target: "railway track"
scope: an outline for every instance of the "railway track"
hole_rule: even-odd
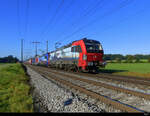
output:
[[[106,74],[102,73],[98,74],[82,73],[78,72],[79,73],[75,72],[71,72],[72,74],[76,74],[77,75],[89,77],[89,78],[102,79],[110,81],[111,80],[112,81],[116,81],[120,83],[121,82],[129,83],[133,85],[133,84],[137,86],[140,85],[142,85],[142,88],[145,89],[150,90],[150,79],[146,78],[135,77],[121,76],[116,75]],[[58,70],[62,71],[63,70],[57,69]],[[64,70],[63,72],[65,72]],[[141,88],[140,86],[139,88]],[[148,93],[150,93],[149,91]]]
[[[112,80],[124,82],[135,84],[145,85],[146,86],[150,87],[150,79],[148,78],[136,77],[122,76],[115,75],[109,74],[99,73],[101,74],[96,74],[84,73],[76,72],[72,72],[70,73],[76,74],[82,76],[90,77],[99,79],[99,78],[111,80],[110,79]],[[64,70],[58,69],[56,69],[62,71]],[[45,68],[47,67],[42,67]]]
[[[64,76],[64,77],[69,79],[70,78],[74,80],[77,80],[85,82],[89,84],[93,84],[92,85],[104,87],[108,89],[111,89],[122,92],[129,94],[130,94],[141,97],[146,99],[150,99],[150,96],[149,95],[138,92],[125,89],[117,87],[116,87],[102,83],[97,82],[85,79],[74,77],[76,76],[72,76],[65,74],[59,73],[55,71],[49,70],[45,68],[29,66],[33,69],[37,71],[44,76],[52,79],[53,80],[57,81],[64,84],[69,87],[75,89],[79,90],[79,91],[88,95],[89,96],[93,97],[94,99],[98,99],[103,102],[107,104],[111,104],[114,107],[123,111],[128,112],[143,112],[145,111],[136,108],[132,106],[126,104],[119,101],[117,101],[108,97],[108,96],[101,95],[85,88],[65,80],[60,78],[58,78],[58,75],[60,76]],[[53,74],[57,74],[57,75],[53,76],[55,75]]]
[[[110,74],[100,73],[100,74],[106,76],[104,75],[108,76],[111,76],[115,78],[116,77],[130,79],[136,79],[137,80],[146,81],[150,82],[150,78],[140,77],[125,76],[115,75]]]
[[[110,89],[121,92],[129,94],[140,97],[150,100],[150,94],[146,94],[144,93],[131,90],[115,86],[114,86],[107,84],[99,82],[98,82],[91,80],[80,78],[76,76],[70,75],[65,73],[57,72],[54,70],[50,70],[46,69],[44,70],[48,71],[52,73],[56,73],[60,75],[61,76],[65,76],[66,78],[70,78],[74,80],[77,80],[85,82],[89,84],[91,84],[97,86],[103,87],[109,89]]]
[[[132,77],[124,76],[120,76],[105,74],[96,74],[94,75],[90,74],[86,74],[80,73],[80,75],[87,76],[91,76],[99,78],[111,79],[114,80],[127,82],[132,83],[140,84],[150,86],[150,80],[146,78],[142,78],[144,79],[140,78]]]
[[[80,76],[82,79],[82,77],[86,77],[97,80],[102,80],[106,82],[107,81],[108,83],[112,83],[113,81],[113,84],[125,88],[131,88],[129,89],[134,90],[135,87],[139,89],[139,91],[145,93],[150,94],[150,81],[149,81],[150,79],[144,78],[145,79],[133,77],[129,78],[131,77],[122,76],[124,77],[120,76],[116,76],[112,75],[112,77],[109,73],[108,75],[106,74],[97,74],[81,73],[71,72],[71,73],[72,74]],[[59,69],[56,69],[60,71],[58,72],[70,73]],[[51,69],[49,68],[43,67],[41,67],[46,69],[44,70],[50,71]],[[127,84],[131,84],[130,85],[126,87],[124,86],[127,82]],[[54,70],[56,70],[55,68]]]

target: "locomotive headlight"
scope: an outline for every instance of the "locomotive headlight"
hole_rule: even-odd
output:
[[[83,56],[83,60],[87,60],[87,55],[84,54]]]

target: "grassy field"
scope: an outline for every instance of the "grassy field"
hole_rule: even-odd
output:
[[[30,87],[28,84],[28,77],[26,76],[24,71],[20,64],[0,64],[0,112],[33,112],[32,97],[33,96],[29,95]]]
[[[108,63],[105,68],[106,69],[101,69],[102,72],[115,74],[120,75],[132,76],[143,77],[150,77],[150,63]]]
[[[148,63],[148,59],[140,59],[140,63]],[[109,61],[109,60],[106,62],[111,63],[112,62],[117,63],[117,61],[115,60]],[[125,60],[121,60],[122,63],[125,63],[127,61]],[[133,63],[137,62],[135,61],[137,60],[133,60]]]

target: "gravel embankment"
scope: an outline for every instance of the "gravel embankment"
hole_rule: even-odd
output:
[[[85,98],[83,95],[79,94],[77,94],[69,90],[57,85],[57,84],[51,81],[50,81],[43,77],[39,74],[32,70],[31,68],[27,67],[27,72],[30,76],[30,83],[34,88],[33,92],[32,93],[34,102],[34,106],[35,112],[104,112],[103,107],[105,110],[105,111],[107,110],[105,104],[97,104],[97,105],[93,103],[93,100],[88,100],[92,98],[85,99]],[[109,110],[113,112],[118,111],[116,110],[110,110],[110,107]]]

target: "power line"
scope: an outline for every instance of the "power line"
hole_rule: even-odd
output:
[[[138,11],[133,14],[122,19],[118,21],[117,20],[117,24],[119,24],[123,22],[128,20],[128,19],[141,13],[146,9],[142,9]],[[103,32],[109,29],[114,27],[115,26],[117,25],[115,24],[111,24],[113,25],[108,25],[108,27],[105,27],[102,32]]]
[[[55,15],[51,17],[48,23],[44,29],[43,30],[41,34],[41,36],[45,34],[50,24],[52,24],[57,15],[57,13],[58,13],[60,8],[61,8],[64,3],[64,0],[61,0],[61,1],[56,10],[54,14]]]
[[[21,31],[20,18],[20,11],[19,13],[20,9],[20,2],[21,1],[17,0],[17,17],[18,29],[19,36],[23,35],[22,34]]]
[[[108,12],[105,13],[103,16],[100,17],[100,18],[97,18],[95,20],[91,21],[88,24],[82,26],[82,27],[80,27],[75,31],[69,35],[63,38],[63,39],[61,39],[62,41],[61,42],[63,42],[65,40],[69,39],[72,36],[79,32],[82,30],[86,27],[97,22],[98,21],[107,16],[108,16],[116,12],[122,8],[126,7],[127,5],[129,5],[130,3],[133,2],[133,0],[130,0],[130,1],[129,0],[124,0],[123,2],[121,2],[121,4],[119,4],[119,6]],[[128,1],[129,1],[129,2]],[[59,41],[60,41],[60,40]]]
[[[56,26],[56,22],[58,25],[58,21],[60,21],[61,17],[65,17],[64,16],[69,8],[73,5],[70,4],[73,4],[74,0],[71,0],[71,1],[65,8],[63,12],[65,12],[59,17],[57,17],[53,25],[55,25],[51,27],[51,31],[55,31],[54,30]],[[57,21],[58,18],[60,20]]]
[[[35,56],[37,56],[37,44],[41,43],[39,42],[35,41],[31,43],[35,44]]]
[[[74,22],[71,25],[75,25],[76,23],[79,23],[81,20],[83,20],[84,18],[82,18],[82,17],[85,17],[89,15],[90,16],[94,15],[95,14],[98,7],[99,9],[103,7],[101,3],[103,2],[104,0],[99,0],[93,7],[89,9],[89,7],[87,8],[87,11],[80,17]],[[93,14],[91,14],[94,11],[94,13]],[[89,15],[90,13],[91,15]],[[91,6],[91,5],[90,5]],[[89,9],[89,10],[88,10]]]
[[[79,19],[78,20],[84,19],[82,17],[86,16],[91,13],[92,11],[95,11],[95,9],[100,8],[99,6],[103,2],[103,0],[100,0],[92,8],[89,7],[92,5],[90,3],[88,7],[85,9],[85,13],[79,17]],[[74,2],[74,0],[71,1],[70,4],[69,3],[65,10],[64,11],[65,12],[71,5]],[[53,30],[51,29],[51,30],[54,31],[54,29],[56,26],[52,26]],[[63,15],[61,17],[63,17],[65,13],[63,13]],[[56,24],[56,21],[54,22],[54,25]],[[72,25],[76,24],[73,22]],[[76,21],[78,23],[79,21]],[[92,15],[94,15],[94,13]],[[90,8],[90,9],[89,8]],[[60,18],[59,18],[60,19]],[[65,31],[64,31],[65,32]]]
[[[26,0],[26,16],[25,29],[25,37],[27,37],[28,29],[28,23],[29,11],[29,0]]]
[[[103,5],[101,4],[104,0],[99,0],[94,6],[90,8],[91,4],[86,8],[86,12],[82,15],[77,20],[71,23],[72,27],[73,27],[87,16],[89,15],[89,17],[95,14],[98,7],[99,9],[103,7]],[[65,34],[65,31],[60,36]],[[93,14],[91,14],[94,11],[94,13]],[[90,13],[91,15],[89,15]],[[83,17],[85,17],[83,18]],[[89,8],[90,8],[90,9]]]

